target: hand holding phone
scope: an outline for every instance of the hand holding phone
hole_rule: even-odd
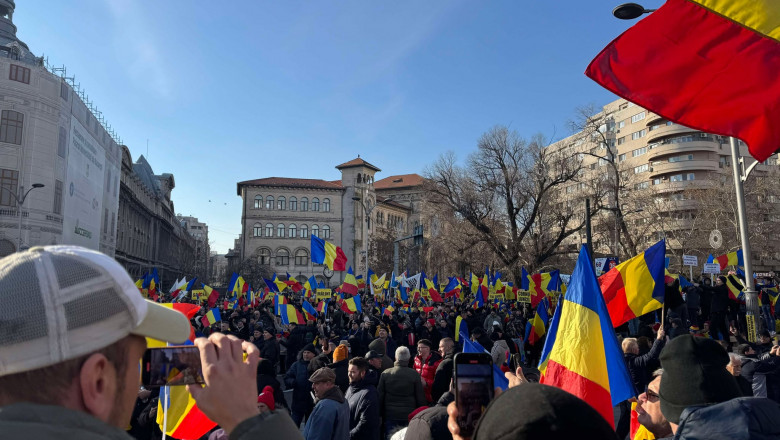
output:
[[[142,383],[145,388],[167,386],[174,386],[205,383],[202,372],[200,353],[198,347],[192,346],[176,346],[153,348],[147,349],[142,360]]]
[[[486,353],[457,353],[454,359],[455,402],[457,409],[457,423],[460,435],[464,437],[471,437],[482,414],[493,398],[494,391],[492,358]]]

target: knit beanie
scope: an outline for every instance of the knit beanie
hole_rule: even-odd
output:
[[[730,359],[726,351],[717,341],[688,334],[676,337],[666,344],[660,356],[661,365],[664,371],[660,383],[659,392],[661,412],[670,423],[679,424],[682,412],[689,406],[704,406],[724,402],[742,395],[734,378],[726,369]]]
[[[333,355],[333,363],[338,362],[344,360],[348,358],[348,350],[347,346],[343,345],[340,345],[334,350]]]
[[[310,344],[306,344],[303,348],[302,351],[308,351],[316,355],[316,350],[313,344],[309,343]]]
[[[273,387],[269,386],[264,386],[262,393],[258,396],[257,403],[263,403],[268,406],[268,407],[272,412],[275,408],[275,404]]]
[[[479,421],[473,436],[474,440],[516,440],[533,439],[556,440],[587,439],[601,440],[606,439],[615,440],[617,437],[613,428],[596,410],[584,401],[567,392],[555,387],[533,383],[529,383],[510,388],[492,401]]]

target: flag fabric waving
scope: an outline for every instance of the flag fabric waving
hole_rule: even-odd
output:
[[[347,293],[354,295],[358,294],[358,285],[351,266],[349,268],[345,276],[344,281],[341,288],[342,292]]]
[[[721,265],[720,266],[721,271],[726,269],[727,266],[744,266],[743,253],[741,249],[722,255],[714,259],[714,261]]]
[[[641,254],[634,257],[615,267],[599,278],[602,293],[614,327],[618,327],[629,320],[663,307],[665,285],[665,241],[661,240]]]
[[[212,325],[217,322],[221,321],[221,315],[218,308],[213,308],[201,318],[201,322],[203,325],[203,327],[208,327]]]
[[[533,320],[528,322],[526,326],[526,331],[525,340],[532,345],[536,345],[537,342],[542,341],[546,332],[546,327],[549,321],[549,316],[548,312],[549,306],[549,299],[545,298],[539,304],[536,310]]]
[[[287,325],[291,323],[301,324],[305,324],[306,322],[302,313],[296,309],[294,305],[290,304],[280,304],[280,316],[283,324]]]
[[[360,295],[355,295],[354,297],[343,300],[341,305],[341,309],[345,312],[349,314],[353,314],[357,312],[362,312],[362,308]]]
[[[344,271],[346,268],[347,258],[342,249],[334,244],[324,240],[314,235],[311,235],[311,261],[318,264],[324,264],[330,269],[336,271]]]
[[[751,155],[759,161],[764,161],[777,150],[780,145],[780,82],[776,80],[780,67],[780,3],[776,0],[668,0],[659,9],[640,21],[613,41],[590,63],[585,74],[610,91],[673,122],[706,132],[739,138],[747,143]]]
[[[455,341],[457,342],[462,339],[469,339],[469,332],[467,324],[461,316],[457,316],[455,326]]]
[[[304,300],[302,303],[302,307],[305,317],[307,321],[309,320],[316,321],[316,318],[318,314],[317,310],[307,301]]]
[[[438,303],[443,302],[443,300],[440,295],[436,287],[434,282],[430,279],[424,276],[424,271],[421,279],[425,281],[423,287],[428,293],[432,302]]]
[[[635,391],[614,332],[607,309],[596,279],[595,272],[585,247],[583,245],[566,294],[561,300],[551,323],[542,353],[539,368],[541,375],[540,383],[555,386],[571,393],[588,403],[614,427],[613,406],[635,395]]]

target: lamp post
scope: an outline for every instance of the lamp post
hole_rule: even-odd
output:
[[[25,193],[19,196],[6,187],[0,187],[1,188],[6,190],[16,200],[19,214],[18,227],[18,239],[17,252],[22,251],[22,208],[28,194],[33,190],[38,188],[42,188],[46,185],[39,183],[34,183]]]
[[[352,199],[354,201],[360,202],[364,212],[365,216],[365,230],[363,236],[363,253],[365,257],[365,261],[364,280],[367,284],[371,282],[368,278],[368,266],[369,262],[368,253],[368,232],[370,221],[370,217],[372,212],[378,205],[382,203],[386,203],[392,200],[392,196],[387,198],[381,202],[375,203],[371,206],[367,207],[362,198],[358,196],[353,196]]]

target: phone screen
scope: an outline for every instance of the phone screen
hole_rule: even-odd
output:
[[[146,351],[143,359],[142,380],[144,386],[151,387],[172,386],[192,384],[201,384],[205,383],[202,372],[199,348],[193,346],[176,346],[172,347],[151,348]]]
[[[456,382],[456,399],[458,411],[458,421],[461,436],[468,437],[472,435],[481,416],[493,397],[493,367],[489,355],[485,355],[487,362],[482,359],[470,360],[470,363],[456,363],[456,370],[455,374]]]

